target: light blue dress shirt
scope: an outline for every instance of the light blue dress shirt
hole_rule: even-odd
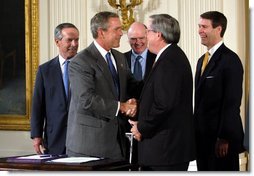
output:
[[[141,56],[143,57],[139,60],[139,61],[141,65],[142,69],[142,79],[144,79],[145,72],[146,68],[146,62],[148,49],[146,49],[143,53],[139,54],[136,54],[132,49],[131,60],[131,72],[134,73],[134,66],[136,58],[136,57],[140,55]]]

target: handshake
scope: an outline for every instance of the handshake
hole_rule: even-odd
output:
[[[127,101],[122,103],[121,101],[120,105],[120,109],[121,113],[125,114],[127,116],[134,118],[136,116],[137,110],[137,100],[133,98]],[[141,133],[139,132],[137,127],[138,121],[132,121],[135,119],[130,120],[129,118],[129,122],[131,126],[132,126],[131,131],[134,137],[137,141],[141,141],[142,137]]]
[[[132,117],[132,118],[136,116],[137,110],[137,100],[134,98],[132,98],[125,102],[120,102],[120,112],[126,115],[127,116]]]

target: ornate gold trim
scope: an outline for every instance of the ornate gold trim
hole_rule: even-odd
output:
[[[25,51],[26,59],[25,57],[26,65],[26,114],[24,115],[0,115],[0,129],[3,130],[29,130],[30,128],[31,103],[32,101],[32,92],[36,74],[38,66],[39,50],[39,12],[38,7],[39,9],[39,4],[38,0],[24,0],[25,10]]]
[[[143,1],[144,0],[132,0],[127,3],[127,0],[108,0],[109,5],[112,7],[121,11],[122,21],[122,29],[126,31],[127,31],[130,26],[135,20],[133,16],[133,8],[136,6],[140,5]]]

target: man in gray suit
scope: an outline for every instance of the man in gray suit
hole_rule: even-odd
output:
[[[134,117],[137,110],[136,100],[134,98],[127,101],[127,90],[131,92],[135,92],[139,90],[139,84],[132,75],[124,55],[113,48],[119,47],[120,39],[123,34],[121,28],[121,23],[118,15],[111,12],[98,12],[91,20],[91,30],[94,40],[90,46],[78,53],[69,66],[69,72],[72,96],[70,106],[67,133],[67,142],[66,140],[67,154],[70,156],[91,156],[115,159],[124,159],[126,150],[125,146],[127,138],[125,136],[125,129],[128,118],[126,116]]]

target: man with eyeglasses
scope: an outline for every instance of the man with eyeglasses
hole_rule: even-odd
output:
[[[129,66],[134,76],[137,80],[145,80],[148,76],[152,68],[156,55],[150,52],[147,48],[147,35],[146,26],[142,23],[138,22],[134,22],[130,27],[128,30],[127,34],[131,50],[125,53]],[[138,70],[138,66],[140,63],[141,69],[142,70]],[[138,73],[139,74],[141,75],[139,77]]]
[[[190,161],[195,160],[195,147],[192,103],[193,85],[191,66],[187,57],[183,50],[177,45],[180,39],[180,27],[178,21],[168,14],[156,14],[150,16],[147,25],[147,31],[148,49],[157,55],[153,68],[143,87],[139,100],[138,121],[129,121],[132,127],[131,131],[138,143],[138,163],[143,171],[187,171]]]
[[[127,34],[131,50],[125,53],[129,67],[134,75],[135,79],[139,80],[146,80],[152,68],[156,55],[150,52],[147,48],[147,30],[146,26],[142,23],[138,22],[134,22],[130,27],[128,30]],[[132,164],[137,163],[137,142],[133,141]],[[129,128],[127,129],[130,129],[130,125]]]

